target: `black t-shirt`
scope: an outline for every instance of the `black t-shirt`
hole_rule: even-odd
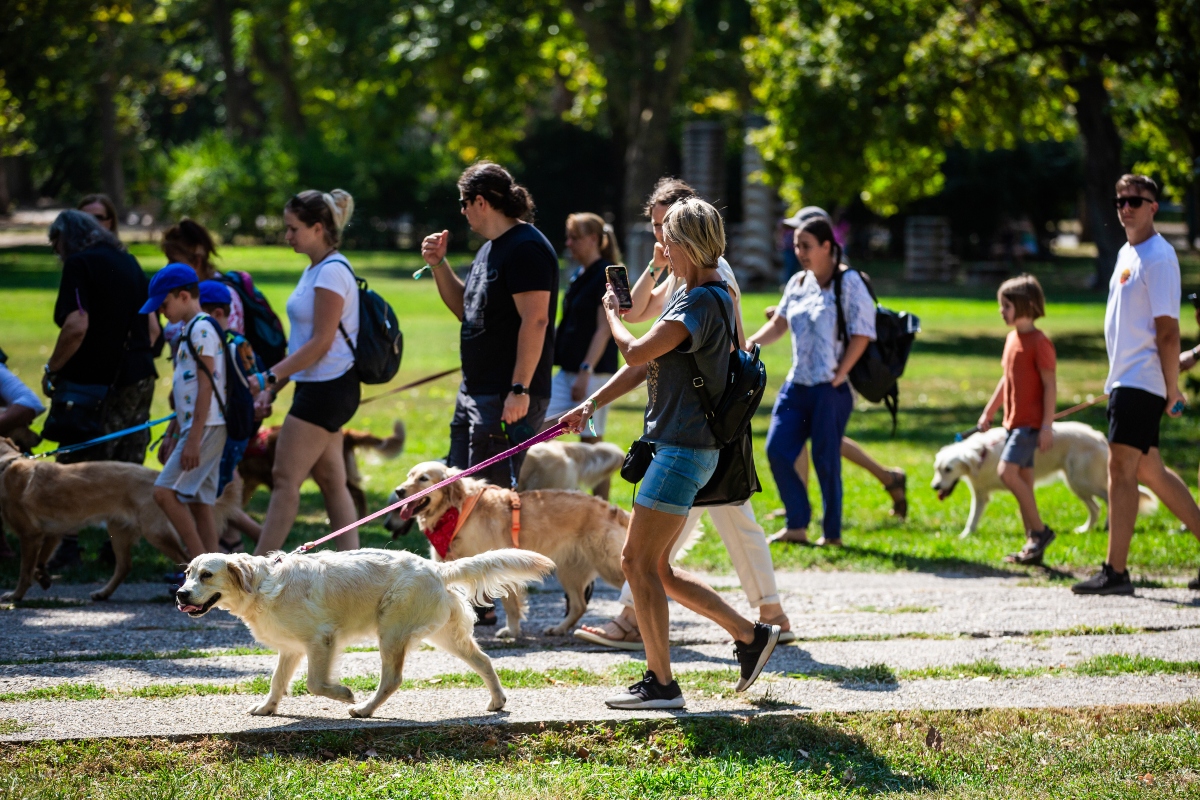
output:
[[[80,383],[112,385],[116,376],[116,385],[123,386],[156,375],[149,337],[147,316],[137,312],[147,299],[149,282],[136,259],[130,254],[106,245],[97,245],[68,257],[64,263],[54,314],[54,322],[61,328],[70,312],[82,309],[88,314],[88,329],[80,347],[60,371],[59,378]]]
[[[567,372],[578,372],[597,328],[597,313],[606,289],[606,267],[613,264],[602,257],[587,268],[580,267],[572,277],[571,282],[564,296],[561,319],[556,333],[554,363]],[[593,372],[599,374],[613,374],[618,368],[618,350],[614,340],[610,339],[598,362],[592,365]]]
[[[529,387],[530,395],[549,398],[554,344],[553,310],[557,307],[558,267],[557,256],[547,238],[531,224],[522,223],[515,226],[496,239],[485,243],[477,253],[465,283],[464,310],[460,339],[462,370],[466,391],[472,395],[507,394],[512,386],[521,318],[512,295],[532,291],[550,292],[548,311],[551,324],[547,325],[542,354]]]

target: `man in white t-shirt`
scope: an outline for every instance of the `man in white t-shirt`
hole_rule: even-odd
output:
[[[1095,575],[1071,588],[1077,594],[1134,594],[1126,563],[1139,503],[1138,482],[1147,486],[1194,534],[1200,536],[1200,511],[1181,478],[1163,465],[1159,448],[1159,427],[1163,413],[1179,418],[1186,402],[1178,386],[1180,355],[1179,315],[1181,298],[1179,261],[1173,247],[1154,229],[1154,216],[1158,208],[1158,186],[1147,176],[1125,174],[1117,183],[1114,204],[1129,241],[1120,250],[1111,280],[1105,318],[1105,338],[1111,368],[1106,381],[1109,453],[1108,463],[1109,535],[1107,560]],[[1200,589],[1200,577],[1189,583],[1189,588]]]

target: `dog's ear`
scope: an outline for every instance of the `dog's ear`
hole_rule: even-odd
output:
[[[456,508],[461,508],[466,498],[466,490],[463,480],[459,480],[450,484],[445,490],[447,502]],[[449,475],[456,474],[461,470],[452,470]]]
[[[227,564],[227,568],[235,582],[241,589],[244,593],[249,594],[253,592],[253,582],[254,570],[252,566],[243,559],[231,559]]]

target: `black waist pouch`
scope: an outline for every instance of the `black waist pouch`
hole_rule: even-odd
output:
[[[632,443],[626,456],[620,472],[621,477],[627,481],[634,484],[639,483],[646,473],[655,453],[655,448],[653,444],[639,439]]]

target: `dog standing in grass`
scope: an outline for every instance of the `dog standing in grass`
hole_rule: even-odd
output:
[[[532,552],[506,549],[444,563],[432,562],[407,552],[363,549],[343,552],[322,551],[304,555],[264,556],[208,554],[193,559],[186,572],[186,580],[176,594],[177,607],[195,619],[215,607],[224,609],[245,622],[257,640],[279,652],[268,698],[249,710],[254,715],[272,715],[288,689],[302,655],[308,659],[307,687],[310,693],[353,704],[354,693],[330,674],[344,647],[367,636],[378,636],[382,668],[378,687],[373,697],[350,708],[351,717],[369,718],[401,684],[405,656],[424,639],[463,660],[483,679],[491,694],[488,711],[499,711],[507,699],[490,660],[473,640],[474,614],[469,599],[504,595],[548,574],[555,566],[549,559]]]

